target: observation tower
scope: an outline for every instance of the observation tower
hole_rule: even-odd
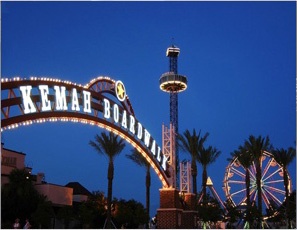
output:
[[[166,55],[169,59],[169,72],[162,74],[159,80],[160,85],[160,89],[165,92],[170,94],[170,126],[173,126],[173,130],[174,134],[178,134],[178,93],[182,92],[182,91],[186,90],[187,86],[187,80],[186,76],[178,74],[178,58],[180,51],[180,49],[174,45],[170,46],[172,47],[167,48]],[[179,165],[178,150],[176,140],[173,136],[173,147],[171,147],[172,155],[174,159],[173,161],[175,164],[176,186],[179,184]],[[163,130],[163,136],[164,134],[164,128]]]

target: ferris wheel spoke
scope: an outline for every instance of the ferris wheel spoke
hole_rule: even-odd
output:
[[[254,172],[252,170],[248,169],[252,180],[256,180],[256,178]]]
[[[257,196],[258,192],[255,188],[254,198],[253,196],[253,200],[255,203]]]
[[[271,190],[280,194],[281,194],[285,195],[285,191],[277,188],[265,185],[262,186],[265,188],[267,188]]]
[[[281,180],[277,180],[265,182],[265,184],[278,183],[282,182],[283,184],[284,180],[282,178]]]
[[[256,180],[252,178],[251,177],[250,184],[250,188],[255,188],[258,186],[256,184]]]
[[[256,176],[256,167],[254,162],[253,162],[250,168],[250,175],[255,179],[256,179],[255,174]]]
[[[265,190],[274,201],[275,201],[280,205],[283,203],[268,190],[266,188]]]
[[[270,206],[270,202],[266,195],[266,192],[264,188],[262,191],[262,197],[265,204],[268,209]]]
[[[243,189],[238,191],[231,194],[230,195],[231,197],[235,195],[245,191],[247,189],[245,188]]]
[[[247,200],[247,197],[246,196],[237,204],[240,205]]]
[[[254,192],[256,191],[256,186],[251,186],[250,189],[250,195]]]
[[[245,184],[245,181],[229,180],[228,183],[241,184]]]
[[[245,178],[245,174],[234,168],[232,168],[232,171],[236,174],[242,177],[243,178]]]
[[[256,187],[252,186],[254,187],[251,187],[250,195],[250,199],[253,201],[255,201],[257,195],[257,191]]]
[[[264,182],[268,179],[270,178],[277,173],[282,170],[282,168],[278,168],[275,172],[271,173],[269,176],[262,180]]]
[[[247,198],[246,196],[237,204],[239,205],[243,203],[244,202],[246,202]],[[255,188],[253,187],[251,187],[250,193],[250,197],[252,197],[252,193],[256,192],[255,191]]]
[[[267,164],[265,168],[262,173],[262,178],[260,179],[263,179],[267,172],[270,167],[273,160],[273,158],[271,158]]]

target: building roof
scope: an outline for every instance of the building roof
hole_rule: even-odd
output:
[[[90,192],[83,186],[78,182],[70,182],[64,186],[67,187],[73,188],[73,195],[85,195],[89,196],[92,195],[91,192]]]
[[[25,153],[18,151],[6,148],[2,147],[4,146],[4,144],[2,141],[1,144],[2,149],[8,151],[16,153],[22,155],[27,155]]]

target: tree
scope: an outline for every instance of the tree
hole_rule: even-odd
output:
[[[1,191],[1,221],[4,222],[13,221],[17,217],[22,220],[24,220],[27,218],[31,218],[31,214],[37,209],[39,201],[40,201],[41,197],[33,185],[30,173],[25,169],[13,169],[9,175],[9,183],[2,186]],[[12,226],[7,227],[11,228]]]
[[[131,154],[130,155],[126,154],[126,157],[134,162],[138,165],[142,167],[145,167],[146,171],[146,177],[145,181],[146,189],[146,205],[147,217],[147,221],[149,221],[150,209],[150,188],[151,182],[150,169],[150,165],[146,159],[135,149],[135,148],[131,150]]]
[[[191,131],[187,130],[183,133],[183,135],[178,134],[177,136],[178,140],[178,144],[182,151],[189,153],[191,157],[191,170],[193,185],[193,192],[196,196],[197,194],[197,180],[196,182],[197,174],[197,167],[196,162],[198,158],[199,154],[203,147],[203,145],[210,133],[206,133],[203,137],[199,135],[201,135],[201,130],[197,136],[195,128],[194,130],[193,128],[193,133],[192,136],[190,132]]]
[[[55,215],[54,210],[52,206],[52,202],[47,200],[47,199],[45,196],[41,199],[44,201],[39,202],[38,206],[36,210],[32,215],[32,219],[34,224],[35,222],[37,228],[47,229],[52,228],[51,224],[51,220]]]
[[[106,219],[106,211],[105,207],[106,203],[106,200],[104,196],[104,193],[100,191],[93,191],[91,196],[89,196],[87,200],[77,205],[77,211],[79,220],[81,225],[80,228],[92,228],[94,229],[103,228],[105,219]]]
[[[105,132],[102,132],[100,137],[98,134],[95,137],[95,141],[90,141],[89,143],[99,154],[107,156],[109,162],[108,169],[107,180],[108,178],[108,185],[107,206],[107,215],[106,226],[107,228],[111,228],[111,211],[112,191],[112,186],[114,174],[114,161],[115,157],[119,155],[124,148],[125,146],[124,139],[119,139],[118,140],[119,136],[114,134],[110,131],[108,136]]]
[[[296,219],[296,190],[294,190],[290,195],[288,201],[286,201],[286,206],[288,209],[286,210],[288,210],[287,214],[289,219],[292,220]],[[295,222],[295,226],[291,226],[291,227],[295,227],[296,229],[296,224]]]
[[[199,219],[203,221],[204,223],[204,224],[209,221],[214,222],[218,222],[216,221],[222,220],[223,216],[223,211],[221,207],[220,206],[219,202],[208,193],[207,193],[204,198],[205,202],[206,201],[203,205],[202,203],[198,204],[198,213]]]
[[[65,206],[64,206],[59,209],[57,214],[57,218],[62,221],[63,221],[64,228],[68,229],[71,221],[75,219],[74,216],[74,211],[73,206],[67,206],[69,205]]]
[[[115,223],[118,229],[122,227],[136,229],[140,227],[140,225],[143,225],[147,223],[147,218],[146,211],[144,207],[140,202],[136,201],[133,199],[127,201],[123,199],[119,199],[121,200],[114,200],[113,202],[115,207],[114,216]]]
[[[207,167],[214,162],[218,158],[221,153],[221,152],[216,149],[215,147],[210,146],[207,148],[202,147],[202,148],[198,153],[197,157],[197,161],[201,164],[203,169],[202,178],[202,185],[203,189],[202,191],[203,201],[204,205],[205,205],[207,201],[206,192],[207,174]]]
[[[261,186],[262,180],[262,172],[261,167],[263,152],[265,151],[269,151],[271,148],[270,140],[268,136],[266,137],[262,137],[261,135],[256,138],[255,136],[251,135],[250,135],[247,141],[246,139],[244,143],[244,148],[251,154],[252,154],[253,158],[256,168],[256,182],[257,186],[258,202],[258,211],[259,215],[260,225],[262,225],[262,184]]]
[[[249,167],[252,165],[253,161],[253,157],[250,152],[247,151],[244,147],[240,146],[239,146],[238,150],[235,150],[232,154],[231,152],[232,159],[230,160],[236,160],[245,170],[245,177],[246,197],[246,222],[248,222],[247,226],[250,226],[251,222],[251,210],[250,191],[250,174]]]
[[[289,164],[293,161],[296,156],[296,149],[295,149],[291,147],[286,150],[282,148],[281,149],[277,149],[273,151],[272,152],[273,155],[275,160],[281,165],[283,174],[285,191],[285,200],[288,201],[289,199],[289,185],[288,170],[287,168]],[[288,214],[288,208],[289,202],[286,202],[286,213],[287,220],[289,225],[288,228],[291,228],[290,224],[290,220]]]

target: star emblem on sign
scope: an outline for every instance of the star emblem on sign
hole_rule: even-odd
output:
[[[115,86],[116,95],[119,101],[124,101],[126,97],[126,92],[124,84],[120,81],[116,81]]]

